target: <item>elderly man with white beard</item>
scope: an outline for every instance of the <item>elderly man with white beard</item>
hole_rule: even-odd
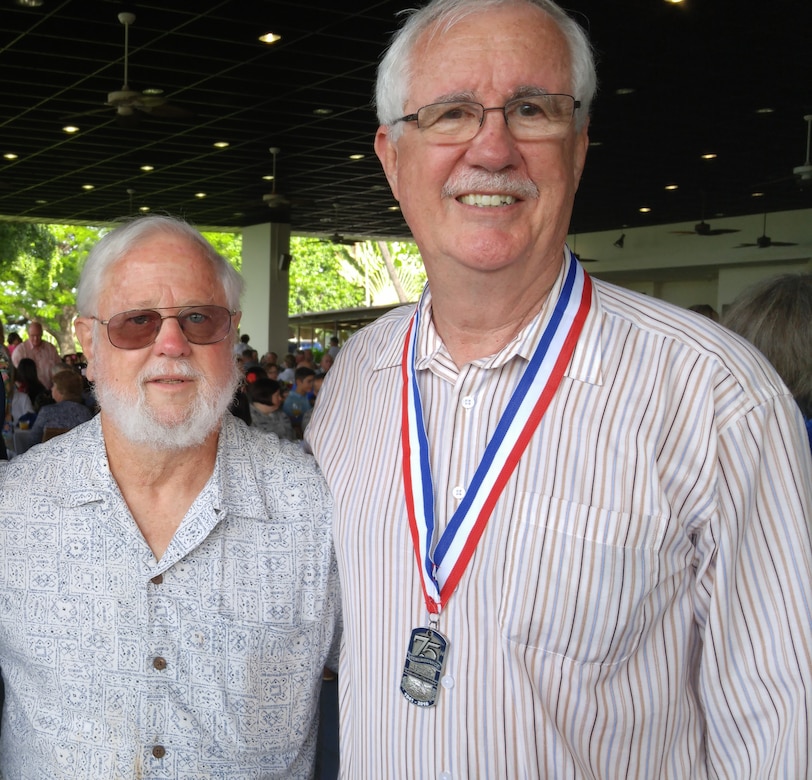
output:
[[[0,776],[17,778],[220,777],[311,777],[314,770],[320,684],[324,665],[333,666],[340,633],[337,574],[330,533],[331,500],[315,462],[296,445],[251,430],[227,411],[239,379],[232,353],[240,316],[241,277],[191,226],[170,217],[150,216],[127,222],[102,238],[87,259],[79,285],[76,328],[101,410],[95,419],[19,457],[0,474],[0,666],[6,690],[0,737]]]

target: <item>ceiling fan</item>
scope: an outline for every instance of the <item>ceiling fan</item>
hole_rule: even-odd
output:
[[[153,94],[151,90],[140,92],[131,88],[129,81],[129,26],[135,22],[135,15],[130,12],[121,12],[117,16],[125,31],[124,42],[124,80],[121,89],[108,93],[106,105],[115,108],[119,120],[125,123],[139,119],[141,114],[147,114],[161,118],[187,118],[194,115],[186,109],[171,104],[160,94]]]
[[[736,246],[735,248],[755,247],[762,248],[768,248],[772,246],[796,246],[797,244],[793,242],[789,242],[773,241],[770,237],[766,235],[766,227],[767,213],[765,212],[763,219],[763,230],[762,235],[758,237],[754,243],[743,243]]]
[[[355,240],[347,238],[339,232],[338,227],[335,230],[330,236],[327,236],[325,240],[337,245],[346,245],[350,246],[358,243]],[[334,216],[332,220],[337,226],[340,206],[339,201],[334,201],[332,204],[334,211]],[[331,221],[329,217],[325,221]]]
[[[673,233],[690,235],[695,234],[701,236],[714,236],[737,232],[741,232],[737,229],[727,228],[711,228],[710,224],[705,222],[703,218],[700,222],[695,225],[693,230],[671,231]]]
[[[270,209],[281,209],[288,208],[291,204],[290,200],[285,196],[277,192],[277,156],[281,149],[277,147],[270,147],[269,150],[272,156],[273,161],[272,166],[272,191],[263,195],[263,201]]]
[[[345,237],[336,231],[332,235],[327,238],[332,243],[338,245],[353,245],[357,242],[351,239]]]

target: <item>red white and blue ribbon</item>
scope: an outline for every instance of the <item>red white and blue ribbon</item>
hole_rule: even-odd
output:
[[[466,494],[432,550],[435,531],[435,501],[424,415],[415,368],[415,355],[421,307],[417,305],[406,336],[402,358],[402,435],[403,477],[408,518],[427,607],[430,613],[439,613],[457,586],[484,531],[494,507],[556,392],[571,358],[591,304],[592,288],[590,278],[566,249],[567,269],[560,293],[538,345],[512,395],[477,468]]]

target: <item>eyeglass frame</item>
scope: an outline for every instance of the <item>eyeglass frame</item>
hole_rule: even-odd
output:
[[[474,135],[463,141],[450,141],[449,144],[458,143],[465,143],[474,139],[481,130],[484,123],[486,113],[490,111],[501,111],[506,125],[510,130],[510,125],[508,121],[507,109],[510,105],[524,101],[547,97],[560,97],[564,96],[572,99],[573,107],[569,119],[570,125],[577,109],[582,107],[582,102],[569,93],[548,93],[544,92],[539,94],[518,96],[509,100],[502,106],[487,107],[477,101],[463,99],[443,101],[427,104],[418,108],[416,112],[405,115],[394,120],[393,125],[402,122],[415,122],[418,129],[422,129],[419,124],[419,114],[423,109],[435,106],[461,104],[479,106],[482,110],[478,128]],[[538,136],[541,138],[554,136]]]
[[[147,307],[130,309],[119,312],[104,320],[94,315],[87,315],[88,319],[94,320],[105,327],[108,340],[113,347],[128,351],[147,348],[156,342],[160,333],[164,320],[169,319],[176,319],[185,339],[191,344],[199,346],[207,346],[224,341],[232,330],[233,317],[240,313],[239,310],[233,310],[217,304],[191,305],[167,307]],[[173,309],[179,309],[175,315],[160,316],[160,323],[154,334],[152,341],[138,347],[123,347],[116,344],[111,338],[109,324],[112,320],[119,316],[137,312],[153,312],[157,313]],[[214,308],[227,312],[229,316],[229,325],[222,337],[210,342],[200,342],[192,341],[184,329],[180,319],[184,312],[204,308],[209,309]]]

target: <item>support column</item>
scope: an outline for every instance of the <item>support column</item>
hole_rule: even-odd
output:
[[[250,344],[259,352],[260,358],[266,351],[276,351],[280,357],[287,352],[288,334],[288,308],[289,286],[288,267],[290,259],[290,225],[282,223],[269,223],[245,227],[242,232],[242,272],[245,282],[242,304],[243,313],[239,332],[250,334]]]

